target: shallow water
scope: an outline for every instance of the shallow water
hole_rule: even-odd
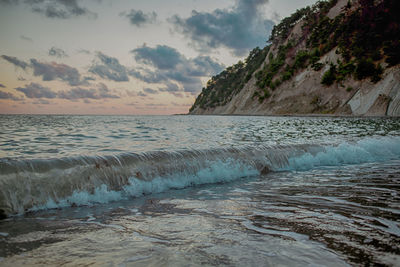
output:
[[[113,130],[96,131],[96,138],[88,138],[82,147],[65,148],[62,144],[56,146],[60,154],[49,153],[47,147],[34,142],[26,145],[20,138],[13,150],[1,150],[5,155],[0,166],[0,202],[14,207],[28,205],[20,196],[9,192],[24,187],[24,195],[41,204],[27,210],[24,215],[13,216],[0,222],[0,266],[35,265],[56,265],[179,266],[215,265],[236,266],[336,266],[381,264],[396,267],[400,261],[400,124],[396,119],[284,118],[274,117],[97,117],[61,116],[74,121],[80,121],[80,132],[88,132],[108,120]],[[112,140],[107,131],[114,131],[123,124],[128,130],[139,120],[145,121],[155,129],[165,128],[170,141],[169,145],[158,135],[159,142],[146,141],[130,138]],[[3,125],[9,132],[0,134],[2,147],[9,147],[12,131]],[[68,187],[73,194],[64,198],[58,192],[60,183]],[[32,141],[39,135],[32,129],[23,133]],[[56,143],[58,137],[50,131],[46,137]],[[23,152],[36,146],[37,155]],[[25,116],[13,120],[24,120],[20,124],[28,127]],[[74,141],[66,137],[61,143],[66,144]],[[56,116],[40,120],[57,120]],[[97,168],[99,158],[105,161]],[[151,131],[150,136],[156,136],[157,130]],[[85,176],[79,173],[89,173],[90,179]],[[103,150],[112,144],[109,152]],[[114,177],[126,175],[127,179]]]

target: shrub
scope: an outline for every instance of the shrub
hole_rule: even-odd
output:
[[[371,55],[371,57],[374,61],[378,61],[378,60],[382,59],[382,55],[380,50],[378,49],[374,51],[373,51]]]
[[[294,69],[299,69],[304,68],[304,66],[306,62],[309,58],[310,56],[307,51],[300,50],[296,55],[294,65],[293,64]]]
[[[336,66],[333,64],[331,64],[330,67],[330,69],[324,73],[321,83],[328,86],[332,85],[335,82],[336,78]]]
[[[281,79],[282,81],[286,81],[290,79],[292,76],[293,75],[292,72],[288,71],[284,72],[281,76]]]
[[[363,59],[359,60],[355,70],[355,74],[357,79],[360,80],[370,77],[372,77],[375,73],[375,65],[372,60],[373,59],[367,58],[369,59],[361,58]]]
[[[318,105],[320,101],[320,98],[318,96],[314,96],[310,102],[311,105]]]
[[[322,69],[324,65],[324,64],[316,62],[317,63],[313,63],[311,66],[314,71],[318,71]]]
[[[383,74],[383,69],[381,65],[378,65],[375,69],[374,73],[371,79],[372,82],[375,83],[381,80],[382,79],[381,75]]]
[[[245,81],[246,83],[251,79],[252,75],[252,73],[248,73],[246,76]]]
[[[356,68],[356,67],[352,61],[348,62],[349,63],[344,63],[338,60],[339,67],[338,67],[336,80],[339,82],[340,81],[344,80],[347,76],[353,74]]]
[[[393,66],[399,64],[400,62],[400,41],[398,40],[394,41],[386,42],[384,46],[384,52],[386,56],[387,54],[386,62],[390,65],[388,66]]]

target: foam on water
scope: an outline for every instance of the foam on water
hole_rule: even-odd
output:
[[[82,157],[46,160],[4,161],[0,163],[0,209],[7,214],[21,214],[27,211],[31,211],[79,205],[92,205],[98,203],[105,203],[153,193],[159,193],[171,189],[177,189],[204,184],[226,182],[242,178],[263,174],[269,171],[301,171],[326,166],[338,166],[346,164],[357,164],[371,162],[381,162],[400,158],[400,137],[382,137],[380,138],[368,138],[352,143],[344,143],[336,145],[299,145],[256,147],[248,147],[224,149],[180,151],[172,152],[153,152],[138,154],[123,154],[118,156],[100,157]]]
[[[323,147],[323,151],[315,153],[307,152],[300,156],[290,157],[288,160],[288,165],[279,170],[286,170],[290,171],[295,170],[309,170],[316,167],[331,166],[338,166],[346,164],[356,164],[372,162],[381,162],[400,158],[400,137],[384,137],[379,139],[367,138],[354,143],[345,143],[335,146],[331,145]]]
[[[107,186],[104,184],[94,190],[94,194],[86,191],[81,191],[75,190],[71,196],[57,201],[50,199],[43,205],[36,206],[28,210],[35,211],[46,209],[50,209],[62,207],[67,207],[73,205],[92,205],[96,203],[102,204],[114,201],[125,199],[129,197],[138,197],[146,194],[159,193],[171,189],[181,189],[186,187],[210,183],[229,182],[244,177],[248,177],[258,175],[259,171],[251,166],[238,164],[232,160],[213,162],[208,168],[202,169],[195,174],[185,175],[183,173],[164,177],[157,177],[147,181],[139,179],[136,177],[130,177],[127,185],[123,186],[121,191],[109,190]]]

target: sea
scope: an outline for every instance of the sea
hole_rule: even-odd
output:
[[[400,118],[315,117],[225,116],[86,116],[64,115],[0,115],[0,235],[0,266],[400,266]]]

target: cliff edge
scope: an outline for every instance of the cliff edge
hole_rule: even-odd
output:
[[[274,27],[267,47],[253,49],[244,62],[239,62],[210,79],[191,108],[189,114],[225,114],[248,115],[290,115],[323,114],[367,116],[400,116],[400,17],[396,13],[400,8],[400,1],[392,0],[332,0],[317,2],[314,6],[301,9]]]

